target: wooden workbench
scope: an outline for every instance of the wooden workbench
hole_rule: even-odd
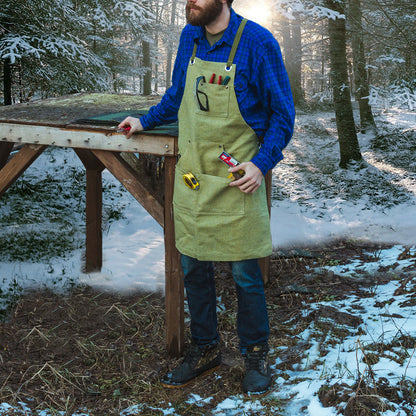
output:
[[[106,167],[164,229],[165,253],[166,340],[168,352],[175,357],[182,352],[184,344],[184,295],[182,274],[180,264],[180,257],[175,247],[172,205],[174,172],[177,153],[177,132],[173,130],[160,132],[156,130],[135,135],[129,140],[114,127],[84,123],[80,124],[77,120],[89,118],[102,114],[129,111],[133,113],[139,109],[147,108],[156,103],[158,98],[148,98],[134,95],[100,94],[79,94],[4,107],[0,107],[0,198],[10,186],[36,159],[49,146],[73,148],[86,169],[86,259],[85,270],[89,272],[102,269],[102,172]],[[155,155],[163,158],[164,170],[163,190],[155,193],[146,174],[133,166],[126,155],[132,156],[136,153]],[[268,259],[262,259],[261,266],[266,281],[268,276]],[[20,144],[21,148],[13,157],[8,159],[15,144]],[[267,179],[269,199],[270,195],[271,174]]]

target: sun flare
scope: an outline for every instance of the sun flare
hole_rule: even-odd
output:
[[[270,20],[271,15],[271,11],[269,2],[264,0],[250,0],[243,3],[242,7],[237,10],[237,7],[235,7],[236,11],[249,19],[254,21],[266,27]]]

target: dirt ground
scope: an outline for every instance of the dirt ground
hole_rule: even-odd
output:
[[[0,323],[0,401],[15,405],[22,401],[33,409],[47,409],[70,415],[75,411],[83,410],[93,416],[120,415],[121,410],[135,404],[140,404],[144,415],[162,415],[160,407],[171,403],[180,415],[202,415],[228,397],[242,392],[240,384],[243,373],[243,363],[237,348],[238,342],[235,330],[236,316],[236,302],[233,280],[227,265],[217,264],[216,271],[218,294],[225,312],[219,314],[219,327],[221,335],[224,363],[218,371],[181,389],[164,389],[158,379],[177,362],[167,356],[165,348],[165,316],[163,295],[156,293],[137,293],[125,296],[79,287],[64,296],[48,292],[37,292],[25,294],[12,311],[7,322]],[[317,247],[274,253],[271,263],[271,277],[266,287],[271,327],[272,362],[277,358],[277,346],[290,346],[288,355],[277,368],[283,375],[285,369],[299,362],[305,345],[298,342],[297,336],[314,320],[321,323],[323,335],[335,325],[353,330],[360,325],[360,316],[340,312],[333,308],[321,305],[315,313],[303,314],[305,305],[313,305],[324,299],[341,299],[351,295],[368,296],[367,287],[386,282],[391,278],[380,269],[376,280],[371,278],[362,279],[341,277],[325,271],[320,266],[334,262],[342,264],[357,255],[366,260],[369,251],[379,249],[351,242],[340,241],[325,247]],[[345,415],[381,415],[382,408],[371,402],[371,389],[361,384],[362,401],[359,394],[345,411]],[[319,397],[324,406],[336,406],[352,394],[351,387],[341,385],[329,390],[321,390]],[[186,402],[191,393],[214,397],[204,410]],[[394,401],[394,392],[382,386],[380,381],[377,392]],[[349,333],[340,333],[339,338],[345,337]],[[321,268],[321,272],[310,272]],[[365,409],[373,409],[371,414]]]

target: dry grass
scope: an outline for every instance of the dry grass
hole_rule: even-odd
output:
[[[18,303],[7,322],[0,324],[0,401],[19,406],[18,402],[24,402],[33,409],[45,409],[70,415],[77,410],[88,409],[89,416],[117,415],[130,406],[139,406],[133,414],[162,415],[161,408],[175,407],[177,415],[204,415],[228,397],[241,393],[241,379],[244,369],[238,349],[238,340],[235,332],[236,304],[233,281],[227,266],[220,264],[215,267],[219,293],[225,310],[219,313],[219,327],[221,332],[224,363],[218,371],[181,389],[164,389],[159,382],[159,377],[177,362],[167,356],[165,348],[165,320],[164,299],[160,294],[140,293],[124,296],[93,290],[87,287],[78,287],[65,296],[43,291],[25,295]],[[282,364],[278,369],[280,376],[285,377],[285,369],[300,362],[304,346],[296,338],[313,320],[324,338],[330,332],[335,343],[347,336],[358,324],[351,315],[345,316],[330,308],[320,308],[317,313],[301,314],[304,307],[326,298],[340,299],[353,293],[359,294],[363,287],[375,283],[344,278],[328,273],[308,273],[328,261],[341,262],[363,251],[363,247],[341,244],[299,252],[276,253],[272,260],[272,276],[266,287],[271,327],[272,360],[277,359],[277,347],[288,346]],[[350,397],[345,415],[366,415],[366,408],[377,402],[377,409],[384,410],[387,388],[370,389],[362,379],[354,391],[341,386],[336,390],[323,388],[320,392],[321,402],[331,405],[339,404],[347,393]],[[284,405],[271,396],[263,399],[263,414],[278,415]],[[203,408],[187,401],[191,393],[213,398]],[[412,385],[402,388],[410,398]],[[395,397],[390,393],[389,400]]]

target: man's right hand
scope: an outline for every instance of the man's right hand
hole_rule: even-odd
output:
[[[130,128],[130,129],[124,131],[124,133],[127,139],[131,137],[133,133],[137,132],[142,131],[144,130],[142,125],[140,121],[140,119],[132,117],[129,116],[121,122],[118,126],[119,129],[123,129]]]

